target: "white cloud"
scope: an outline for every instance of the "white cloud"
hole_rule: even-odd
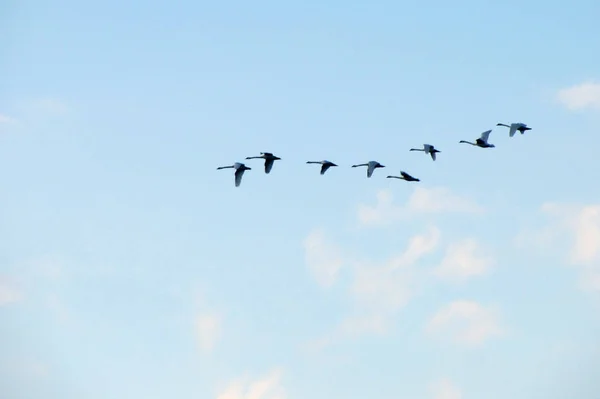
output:
[[[352,337],[357,337],[364,334],[385,334],[389,329],[389,325],[398,311],[407,305],[416,292],[419,286],[418,274],[420,270],[414,268],[416,262],[420,261],[424,256],[434,251],[438,246],[440,238],[439,228],[431,226],[425,233],[414,236],[410,239],[406,248],[403,252],[381,263],[348,259],[347,263],[353,265],[353,278],[348,293],[354,304],[351,314],[344,319],[330,334],[315,342],[312,346],[321,347],[341,338]]]
[[[286,399],[287,395],[281,384],[282,371],[277,369],[272,371],[262,378],[252,381],[248,381],[248,378],[243,378],[232,382],[220,393],[216,397],[216,399]]]
[[[426,326],[426,333],[438,336],[442,335],[449,338],[456,343],[472,346],[483,344],[486,340],[503,335],[505,331],[500,327],[496,309],[491,308],[487,308],[477,302],[466,300],[456,300],[442,307],[430,320]]]
[[[305,254],[305,263],[318,283],[324,287],[329,287],[334,284],[343,265],[343,259],[339,248],[327,240],[322,230],[315,230],[307,236],[303,243]]]
[[[70,111],[70,107],[64,102],[57,98],[47,97],[39,99],[34,102],[34,107],[37,109],[35,110],[57,115],[62,115],[67,113]]]
[[[451,192],[448,188],[440,187],[428,189],[427,188],[417,187],[408,202],[408,210],[412,211],[428,213],[454,212],[459,213],[481,213],[484,209],[473,201],[465,197],[460,196]]]
[[[600,110],[600,83],[589,81],[560,90],[557,95],[558,100],[570,110],[580,110],[588,108],[593,109]]]
[[[565,261],[578,269],[580,274],[580,287],[587,291],[600,292],[600,204],[581,205],[550,203],[542,204],[540,210],[548,219],[548,223],[542,227],[521,232],[517,237],[516,241],[522,247],[528,244],[537,244],[538,249],[547,252],[549,248],[561,248],[559,244],[565,247],[567,251]]]
[[[453,193],[448,189],[443,187],[430,188],[416,187],[405,205],[394,205],[392,195],[389,190],[383,190],[377,193],[377,203],[373,206],[360,204],[358,208],[357,216],[360,223],[367,226],[388,225],[400,220],[404,219],[415,213],[480,213],[484,211],[484,208],[469,199]]]
[[[453,384],[453,382],[447,378],[443,378],[430,384],[430,391],[432,399],[462,399],[463,397],[461,390]]]
[[[439,267],[434,270],[434,275],[441,279],[458,282],[467,280],[472,277],[485,274],[489,269],[493,263],[493,259],[489,256],[480,255],[481,245],[476,239],[468,238],[449,245]]]
[[[196,317],[195,323],[196,335],[200,349],[205,352],[209,352],[213,350],[217,343],[221,335],[222,327],[222,318],[215,313],[204,313]]]
[[[0,124],[11,124],[16,123],[16,120],[13,118],[9,116],[4,114],[0,114]]]
[[[23,297],[22,293],[17,284],[14,280],[6,276],[0,276],[0,306],[3,306],[20,301]]]

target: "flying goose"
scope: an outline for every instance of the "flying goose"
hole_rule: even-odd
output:
[[[420,181],[420,179],[414,177],[403,171],[400,171],[401,176],[387,176],[387,178],[391,178],[402,179],[408,181]]]
[[[269,174],[273,166],[275,160],[279,160],[282,159],[276,156],[275,157],[272,153],[266,152],[261,152],[261,155],[259,156],[250,157],[246,157],[246,159],[265,159],[264,168],[265,166],[265,173]]]
[[[466,143],[470,144],[474,146],[478,146],[482,148],[493,148],[496,146],[493,144],[489,144],[488,142],[489,136],[492,130],[487,130],[481,134],[481,137],[477,139],[475,143],[463,140],[459,141],[459,143]]]
[[[518,131],[522,134],[524,134],[526,130],[531,130],[533,129],[529,127],[528,128],[526,124],[522,123],[512,123],[509,125],[501,123],[497,123],[497,126],[501,126],[508,127],[510,128],[509,133],[509,137],[513,137],[515,135],[516,131]]]
[[[430,154],[431,157],[435,162],[436,158],[436,153],[440,152],[442,152],[438,150],[432,145],[428,144],[424,144],[424,148],[422,149],[411,148],[410,151],[422,151],[426,153]]]
[[[319,164],[323,165],[321,167],[320,174],[323,175],[331,166],[335,167],[339,166],[337,165],[332,162],[325,160],[321,161],[308,161],[305,163],[310,164]]]
[[[385,166],[376,161],[370,161],[370,162],[362,164],[352,165],[353,169],[355,167],[366,166],[368,167],[367,172],[367,177],[370,178],[376,168],[381,168],[385,167]]]
[[[228,166],[222,166],[217,168],[217,170],[229,168],[231,168],[235,169],[235,187],[239,187],[241,183],[241,180],[245,170],[251,170],[251,168],[242,163],[236,162],[235,164]]]

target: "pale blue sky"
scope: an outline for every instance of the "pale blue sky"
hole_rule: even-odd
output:
[[[600,142],[600,5],[595,1],[417,2],[370,1],[139,2],[8,1],[0,3],[0,318],[0,391],[5,399],[156,398],[259,399],[341,398],[485,399],[596,399],[600,386],[600,164],[596,155]],[[233,171],[215,169],[269,150],[282,158],[266,176],[260,160],[250,160],[241,187],[234,187]],[[492,150],[458,144],[492,128]],[[370,179],[349,165],[372,160],[386,164]],[[525,122],[534,130],[512,137],[496,123]],[[422,153],[407,151],[430,142],[442,151],[435,162]],[[402,169],[423,180],[413,184],[384,177]],[[326,158],[340,165],[319,176],[319,166],[304,163]],[[448,329],[457,319],[472,323],[461,333]]]

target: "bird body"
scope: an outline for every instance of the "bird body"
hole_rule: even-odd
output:
[[[425,148],[421,149],[411,148],[410,151],[422,151],[426,153],[426,154],[430,154],[431,157],[435,162],[436,158],[436,153],[440,152],[442,152],[438,150],[432,145],[428,144],[424,144],[423,147]]]
[[[320,174],[322,175],[331,167],[335,167],[339,166],[332,162],[327,160],[322,160],[324,161],[308,161],[305,163],[310,164],[319,164],[323,165],[321,167]]]
[[[509,125],[501,123],[497,123],[497,126],[502,126],[510,128],[509,133],[509,137],[513,137],[515,135],[516,131],[518,131],[522,134],[523,134],[528,130],[532,130],[532,128],[528,127],[526,124],[522,123],[512,123]]]
[[[387,176],[387,178],[393,178],[400,179],[408,181],[415,181],[417,182],[421,180],[419,179],[414,177],[407,173],[403,171],[400,171],[401,176]]]
[[[483,148],[493,148],[496,146],[493,144],[488,143],[489,137],[491,130],[487,130],[481,134],[480,138],[477,139],[475,143],[463,140],[459,141],[459,143],[465,143]]]
[[[370,161],[370,162],[362,164],[351,165],[354,167],[367,166],[367,177],[370,178],[376,168],[381,168],[385,167],[385,166],[376,161]]]
[[[276,156],[275,157],[272,153],[266,152],[261,152],[261,155],[259,156],[250,157],[246,157],[246,159],[265,159],[264,168],[266,174],[270,173],[271,170],[273,166],[275,160],[279,160],[282,159]]]
[[[217,168],[217,170],[229,168],[231,168],[235,169],[235,186],[238,187],[240,186],[242,177],[246,169],[247,170],[251,170],[251,168],[246,166],[245,164],[238,162],[234,164],[229,166],[222,166]]]

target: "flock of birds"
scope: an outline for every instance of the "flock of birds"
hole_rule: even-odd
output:
[[[264,159],[264,169],[266,174],[270,173],[275,161],[282,159],[269,152],[261,152],[260,156],[245,157],[248,159]],[[252,170],[242,162],[237,162],[232,165],[218,167],[217,170],[230,168],[235,169],[235,186],[239,187],[241,183],[242,177],[246,170]],[[491,129],[482,133],[480,137],[473,142],[462,140],[458,143],[464,143],[483,148],[495,148],[494,144],[489,143],[489,136],[492,131]],[[522,134],[532,129],[523,123],[512,123],[509,125],[498,122],[496,126],[509,127],[509,137],[513,137],[518,130]],[[367,179],[372,176],[375,169],[386,167],[377,161],[370,161],[367,163],[351,165],[353,168],[367,166]],[[409,151],[422,151],[427,154],[429,154],[435,162],[437,153],[441,152],[432,145],[428,144],[424,144],[422,149],[412,148]],[[331,167],[336,167],[339,165],[327,160],[321,161],[307,161],[306,164],[321,164],[320,174],[324,175],[327,170]],[[396,176],[388,175],[387,178],[392,178],[415,182],[421,181],[420,180],[403,171],[400,171],[400,176]]]

